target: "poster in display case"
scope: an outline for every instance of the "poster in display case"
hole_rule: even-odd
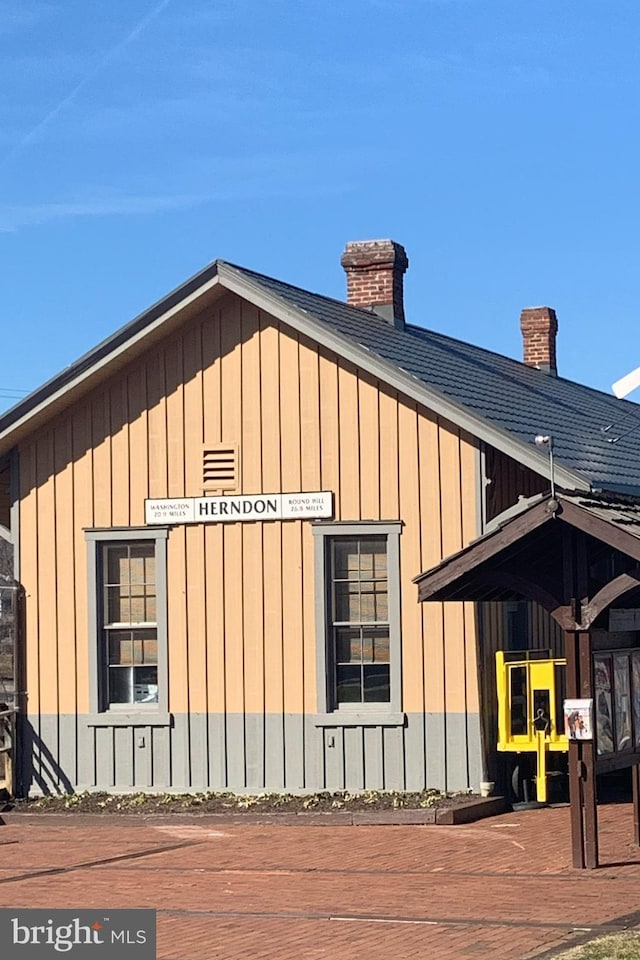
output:
[[[610,665],[610,659],[596,656],[594,660],[595,715],[596,723],[596,742],[598,755],[612,753],[614,749],[612,710],[612,690]]]
[[[563,704],[565,728],[565,734],[569,740],[593,740],[593,699],[566,699]]]
[[[614,680],[614,692],[616,744],[616,750],[620,751],[632,749],[631,689],[630,685],[629,654],[622,654],[613,656]]]

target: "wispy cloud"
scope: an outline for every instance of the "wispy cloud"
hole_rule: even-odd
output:
[[[9,163],[16,159],[25,148],[38,137],[43,130],[49,126],[93,79],[115,58],[145,30],[148,26],[169,4],[171,0],[160,0],[133,28],[125,37],[106,51],[98,61],[71,90],[65,97],[61,100],[37,123],[19,141],[0,162],[0,170],[4,169]]]
[[[193,206],[207,201],[211,198],[194,195],[140,196],[123,195],[119,196],[102,196],[98,195],[92,198],[18,205],[0,205],[0,233],[13,232],[23,227],[40,225],[55,220],[82,217],[91,217],[151,214]]]
[[[11,233],[23,228],[34,227],[65,219],[135,216],[150,216],[209,204],[279,197],[296,198],[343,195],[356,187],[362,158],[352,157],[347,152],[330,158],[307,155],[230,157],[208,163],[203,158],[188,174],[183,171],[182,182],[198,184],[194,192],[127,192],[99,187],[61,200],[0,204],[0,233]],[[324,166],[331,160],[340,175],[325,179],[319,176],[319,168]]]

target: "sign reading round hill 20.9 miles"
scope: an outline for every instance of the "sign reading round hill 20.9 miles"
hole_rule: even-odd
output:
[[[329,491],[316,492],[280,493],[253,495],[237,495],[185,498],[145,499],[145,521],[147,525],[160,524],[213,523],[252,521],[331,518],[333,514],[333,494]]]

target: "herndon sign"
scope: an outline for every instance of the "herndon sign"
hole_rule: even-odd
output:
[[[145,500],[145,520],[147,525],[162,524],[210,523],[273,520],[332,518],[333,514],[333,494],[327,490],[319,492],[281,493],[239,496],[216,496],[192,498],[150,499]]]

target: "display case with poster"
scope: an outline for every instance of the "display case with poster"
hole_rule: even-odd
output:
[[[593,658],[594,672],[594,700],[596,748],[598,758],[619,757],[623,754],[640,750],[640,650],[626,649],[595,653]],[[620,767],[620,763],[616,761],[616,768]]]
[[[594,661],[594,681],[595,703],[596,733],[596,743],[598,755],[613,753],[614,748],[613,733],[612,707],[611,664],[609,658],[595,656]]]

